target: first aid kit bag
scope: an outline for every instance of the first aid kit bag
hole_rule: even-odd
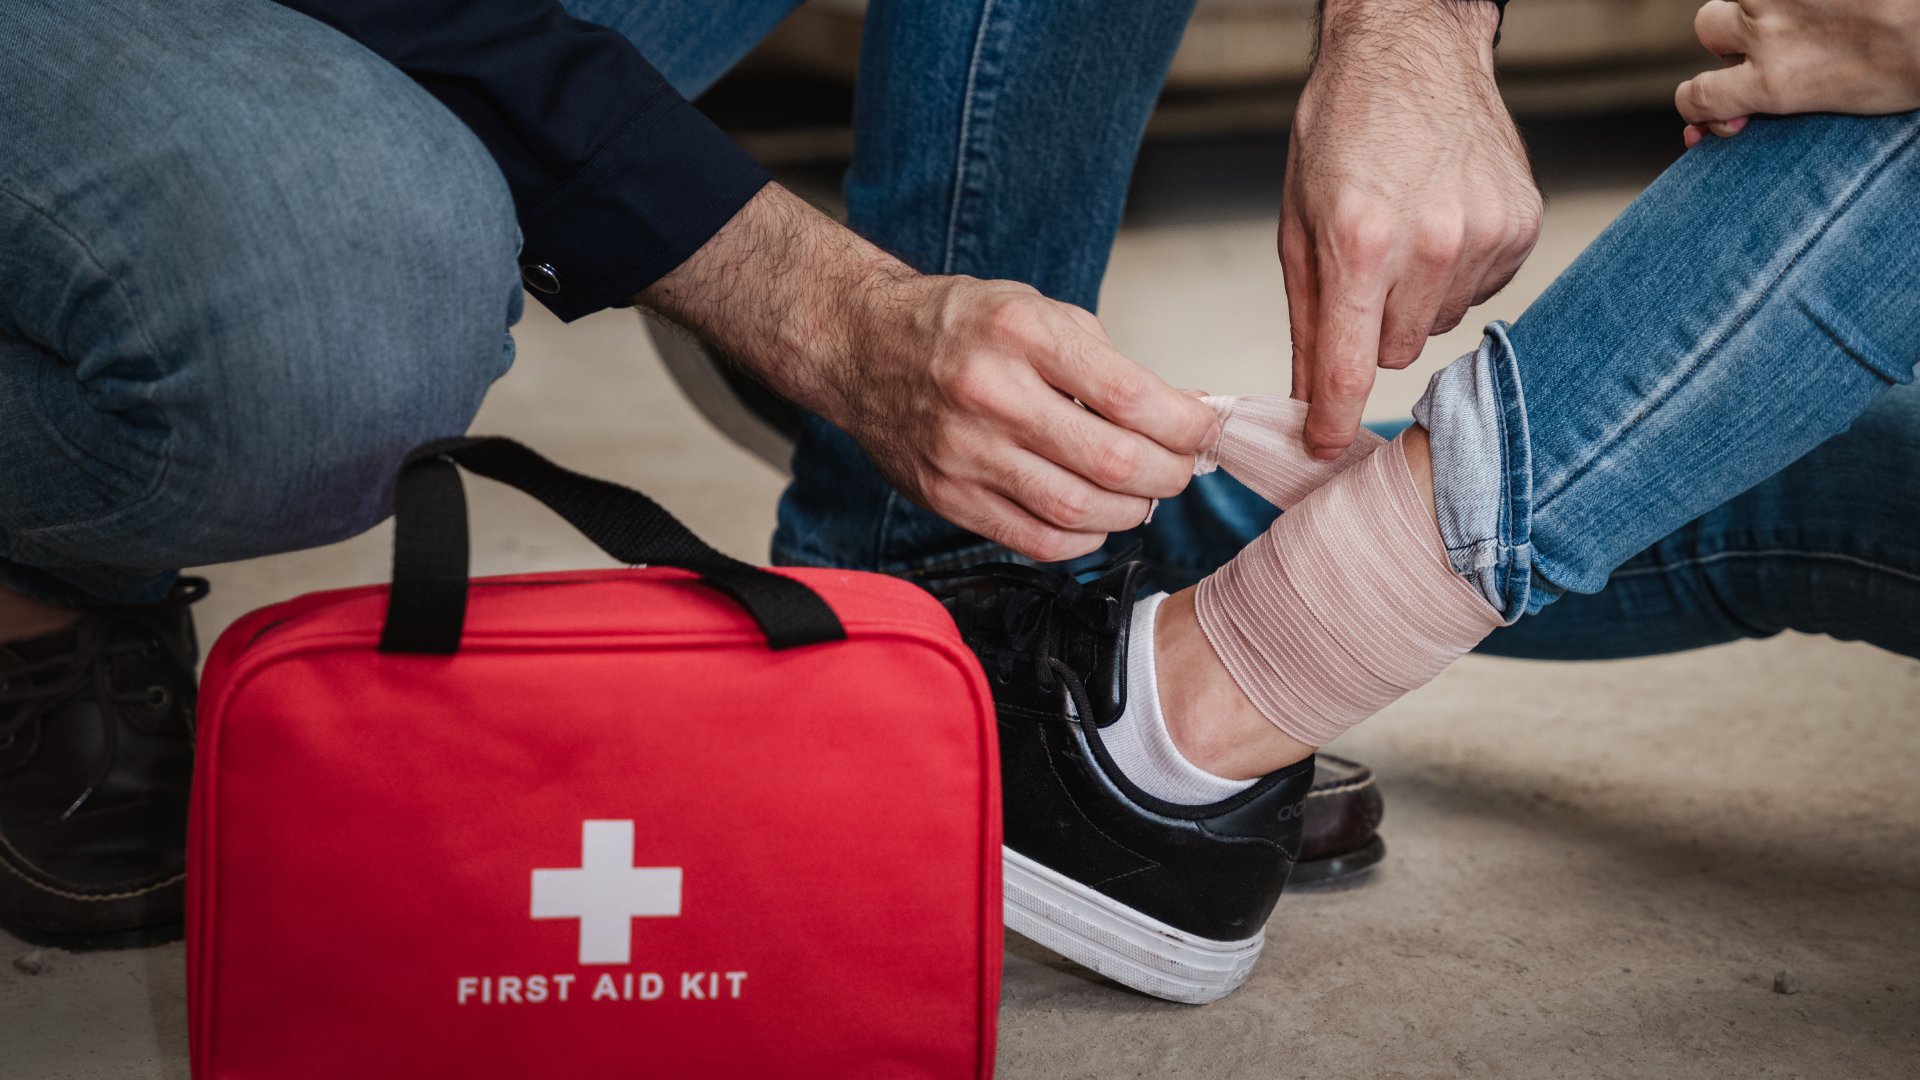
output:
[[[203,677],[189,856],[189,1000],[193,1075],[200,1080],[733,1078],[988,1077],[992,1069],[1001,959],[999,791],[992,703],[979,668],[939,603],[911,584],[879,575],[823,569],[760,569],[718,553],[640,493],[564,470],[508,439],[470,438],[435,442],[410,455],[397,480],[394,582],[301,597],[245,616],[220,639]],[[467,514],[459,467],[531,493],[629,568],[468,580]]]

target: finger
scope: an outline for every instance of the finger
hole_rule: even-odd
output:
[[[1705,129],[1699,125],[1687,124],[1683,129],[1683,141],[1686,148],[1690,149],[1699,144],[1706,135]]]
[[[1287,303],[1291,344],[1291,396],[1298,400],[1311,402],[1313,379],[1313,333],[1317,317],[1317,291],[1311,241],[1298,221],[1289,217],[1281,223],[1280,252]]]
[[[1109,492],[1032,452],[1020,452],[987,464],[986,486],[1014,502],[1039,521],[1065,532],[1094,534],[1122,531],[1140,524],[1150,507],[1149,499]]]
[[[1468,288],[1461,290],[1466,302],[1456,309],[1452,300],[1443,309],[1436,333],[1451,329],[1459,324],[1473,306],[1484,303],[1508,286],[1534,251],[1540,237],[1544,205],[1537,189],[1515,203],[1511,217],[1500,242],[1483,249],[1470,274],[1463,279]]]
[[[1040,562],[1057,562],[1072,559],[1098,550],[1107,538],[1105,533],[1083,533],[1060,529],[1038,519],[1010,499],[987,489],[975,489],[949,506],[941,505],[944,500],[929,498],[930,509],[968,530]]]
[[[1490,261],[1476,268],[1463,279],[1468,287],[1456,297],[1451,297],[1441,313],[1441,321],[1434,333],[1439,333],[1457,326],[1472,307],[1484,303],[1508,286],[1533,251],[1538,235],[1536,231],[1515,238],[1504,247],[1496,249]],[[1456,302],[1461,303],[1456,311],[1453,306]]]
[[[1385,275],[1378,271],[1379,260],[1322,251],[1318,269],[1326,289],[1317,314],[1312,394],[1304,438],[1317,458],[1333,459],[1357,437],[1362,412],[1373,384],[1386,296]]]
[[[1108,492],[1145,499],[1170,497],[1182,491],[1192,474],[1193,456],[1173,453],[1152,440],[1110,422],[1058,396],[1052,402],[1026,416],[1015,437],[1021,445],[1047,461]],[[1044,513],[1040,516],[1064,525],[1073,524],[1055,519]]]
[[[1077,325],[1102,341],[1111,344],[1111,339],[1098,317],[1091,312],[1077,305],[1063,303],[1062,306]]]
[[[1432,229],[1415,243],[1412,269],[1391,286],[1386,298],[1378,348],[1378,366],[1397,370],[1411,365],[1421,354],[1455,279],[1456,271],[1474,272],[1459,262],[1464,251],[1464,228],[1458,230]]]
[[[1713,121],[1706,125],[1708,131],[1718,137],[1729,138],[1739,134],[1747,124],[1749,117],[1743,116],[1726,121]]]
[[[1694,26],[1697,37],[1708,50],[1723,58],[1743,56],[1748,52],[1751,41],[1751,28],[1740,5],[1729,0],[1710,0],[1697,11]]]
[[[1446,292],[1435,314],[1428,331],[1429,337],[1444,333],[1458,326],[1472,306],[1486,298],[1480,295],[1487,287],[1487,272],[1479,264],[1462,267],[1450,281]],[[1489,296],[1503,286],[1503,282],[1486,292]]]
[[[1420,356],[1427,340],[1436,330],[1448,300],[1446,294],[1452,287],[1452,279],[1448,278],[1437,285],[1428,284],[1414,285],[1405,282],[1394,285],[1386,300],[1380,337],[1378,367],[1397,370],[1411,366]]]
[[[1218,422],[1212,411],[1192,398],[1180,393],[1153,373],[1129,359],[1105,342],[1084,333],[1058,339],[1057,347],[1041,349],[1031,360],[1036,370],[1052,386],[1078,400],[1112,423],[1147,437],[1174,454],[1193,454],[1212,445],[1218,436]]]
[[[1702,125],[1715,120],[1725,121],[1759,112],[1776,111],[1766,107],[1758,68],[1753,63],[1743,63],[1731,67],[1702,73],[1682,83],[1675,93],[1676,108],[1689,123]]]

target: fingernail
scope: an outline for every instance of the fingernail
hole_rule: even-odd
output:
[[[1343,452],[1343,448],[1317,447],[1312,450],[1312,456],[1321,460],[1330,460],[1338,458]]]
[[[1217,443],[1223,432],[1223,428],[1217,417],[1210,425],[1202,449],[1211,448]]]

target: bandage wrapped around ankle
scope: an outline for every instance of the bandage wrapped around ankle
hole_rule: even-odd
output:
[[[1299,742],[1318,747],[1433,678],[1502,623],[1497,613],[1448,564],[1430,508],[1416,486],[1400,439],[1325,463],[1311,458],[1300,439],[1305,407],[1266,404],[1284,399],[1240,398],[1224,423],[1216,463],[1266,497],[1286,496],[1293,504],[1270,529],[1197,587],[1196,610],[1203,631],[1237,685],[1270,722]],[[1265,435],[1235,428],[1252,422],[1249,403],[1294,420]]]

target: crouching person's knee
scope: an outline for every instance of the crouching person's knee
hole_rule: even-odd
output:
[[[228,347],[176,372],[163,394],[170,398],[164,514],[147,513],[147,529],[121,541],[132,565],[170,567],[208,564],[314,547],[348,538],[374,526],[389,516],[396,470],[408,452],[423,442],[465,433],[489,388],[512,364],[510,326],[519,314],[520,297],[514,259],[517,236],[504,192],[474,191],[488,200],[469,207],[496,210],[506,221],[461,218],[397,208],[381,220],[357,222],[355,230],[406,229],[411,244],[437,251],[426,272],[398,275],[371,266],[354,282],[352,268],[334,263],[322,271],[332,284],[254,313],[257,329],[239,350]],[[446,177],[433,190],[436,199],[448,196]]]
[[[455,171],[434,178],[434,200],[463,194],[471,217],[396,201],[341,224],[341,244],[331,253],[285,251],[275,257],[308,259],[314,280],[301,293],[210,311],[219,329],[187,347],[186,358],[140,390],[146,406],[112,418],[116,426],[147,417],[160,428],[156,449],[164,468],[136,513],[119,515],[116,529],[92,532],[92,557],[112,566],[167,569],[230,561],[314,547],[357,535],[388,517],[397,468],[413,446],[466,432],[488,390],[513,361],[512,325],[521,303],[514,258],[517,236],[504,186],[488,161],[484,171]],[[432,259],[407,262],[401,273],[375,256],[357,268],[348,253],[373,251],[393,236]]]
[[[33,483],[0,484],[0,559],[70,578],[91,567],[157,572],[314,546],[359,533],[387,516],[395,468],[412,445],[465,431],[489,386],[512,361],[509,328],[519,315],[518,232],[511,195],[497,165],[468,128],[398,70],[339,35],[314,34],[292,62],[327,95],[261,93],[247,49],[214,50],[195,69],[192,94],[154,95],[100,111],[120,119],[144,169],[110,190],[104,209],[75,194],[58,202],[80,207],[43,240],[57,256],[71,233],[94,256],[14,282],[18,338],[59,343],[56,362],[20,344],[0,409],[9,466],[31,467]]]
[[[397,468],[415,445],[465,432],[489,387],[510,361],[511,341],[498,317],[487,327],[363,325],[345,328],[322,347],[289,349],[138,386],[147,399],[165,399],[165,406],[109,413],[73,400],[70,429],[86,438],[79,464],[51,451],[40,464],[47,472],[39,505],[59,509],[40,527],[0,535],[0,561],[36,577],[16,582],[55,598],[136,603],[155,598],[172,570],[311,548],[357,535],[389,516]]]
[[[359,327],[302,364],[280,368],[279,378],[247,379],[212,396],[217,412],[207,417],[198,439],[182,439],[177,463],[185,464],[178,500],[188,531],[168,562],[175,565],[204,564],[314,547],[355,536],[389,516],[397,470],[408,452],[424,442],[465,433],[490,386],[510,363],[512,343],[502,324],[456,328],[426,318],[414,326]]]

